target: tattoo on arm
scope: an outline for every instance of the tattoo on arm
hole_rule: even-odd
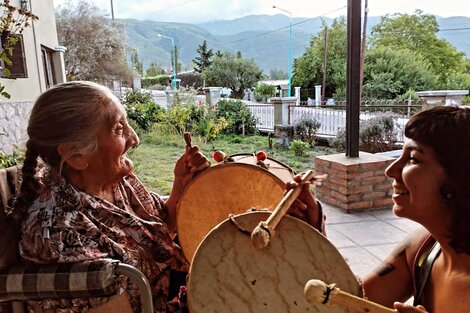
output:
[[[376,269],[377,275],[381,277],[382,277],[388,274],[394,270],[395,270],[395,266],[387,262],[381,264],[381,266]]]
[[[407,241],[402,242],[399,246],[394,249],[391,256],[391,260],[393,260],[400,257],[404,257],[406,253],[406,250],[410,247],[411,243],[410,240],[405,240]],[[379,266],[376,270],[377,274],[381,277],[382,277],[390,273],[397,268],[389,262],[385,262]]]

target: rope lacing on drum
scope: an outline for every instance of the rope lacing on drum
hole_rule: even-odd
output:
[[[246,235],[251,236],[251,231],[249,231],[241,226],[235,219],[235,215],[233,214],[229,214],[228,218],[229,218],[233,225],[235,225],[242,233]]]
[[[337,284],[331,284],[326,286],[326,289],[323,295],[324,295],[324,299],[322,303],[322,304],[326,304],[329,300],[329,299],[331,292],[335,289],[335,285]]]

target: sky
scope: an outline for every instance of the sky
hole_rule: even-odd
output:
[[[111,18],[111,2],[113,5],[114,17],[119,19],[130,18],[142,20],[148,19],[163,22],[175,22],[195,24],[219,20],[230,20],[253,14],[265,14],[269,15],[282,14],[288,15],[285,11],[291,12],[292,17],[303,17],[310,18],[318,16],[336,17],[346,14],[347,0],[221,0],[93,0],[92,2],[101,9],[107,15]],[[455,16],[470,16],[470,0],[368,0],[369,16],[379,16],[396,13],[413,13],[416,9],[420,9],[427,14],[432,14],[444,17]],[[75,2],[79,0],[53,0],[55,7],[67,1]],[[274,5],[286,11],[275,9]]]

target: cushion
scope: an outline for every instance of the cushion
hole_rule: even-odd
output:
[[[115,269],[118,261],[110,259],[98,259],[100,260],[85,261],[73,263],[61,263],[23,266],[14,266],[9,269],[0,272],[0,301],[23,300],[35,300],[49,298],[85,298],[106,296],[115,293],[117,286],[116,282]]]
[[[12,265],[17,264],[18,260],[18,243],[20,230],[18,225],[16,223],[12,223],[7,217],[7,212],[9,212],[12,200],[19,192],[20,181],[19,177],[21,166],[14,166],[6,169],[0,169],[0,228],[2,231],[2,236],[0,236],[0,269],[5,269]]]

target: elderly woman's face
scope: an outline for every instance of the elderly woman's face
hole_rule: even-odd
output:
[[[396,215],[406,217],[416,221],[426,226],[434,225],[436,223],[444,224],[448,222],[449,215],[440,191],[446,177],[444,168],[440,165],[436,159],[432,148],[413,140],[407,140],[404,145],[402,155],[386,169],[385,174],[389,177],[393,179],[393,191],[394,211]]]
[[[97,153],[91,156],[88,161],[88,165],[90,172],[94,174],[95,180],[99,179],[104,183],[113,183],[118,181],[133,171],[133,165],[131,160],[127,158],[126,153],[129,149],[139,144],[139,139],[132,127],[128,124],[127,115],[121,104],[113,101],[109,106],[109,112],[111,112],[111,123],[104,123],[100,129],[98,135],[98,149]]]

